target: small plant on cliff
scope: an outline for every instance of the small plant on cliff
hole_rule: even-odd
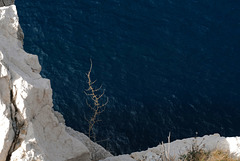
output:
[[[86,99],[86,103],[87,105],[90,109],[92,113],[90,119],[86,119],[88,122],[89,127],[88,130],[88,134],[89,138],[96,142],[96,135],[94,131],[94,127],[96,123],[100,121],[98,118],[99,115],[105,110],[105,106],[106,106],[108,102],[108,97],[105,102],[106,103],[101,103],[103,102],[99,99],[103,98],[104,94],[105,94],[105,90],[102,90],[102,85],[98,88],[94,88],[94,86],[96,82],[96,80],[94,81],[91,80],[92,64],[92,60],[90,58],[90,68],[88,72],[87,74],[86,72],[87,78],[88,89],[87,89],[84,91],[87,97],[88,96],[90,98],[91,102],[88,101],[88,99]]]
[[[224,151],[220,150],[218,150],[208,151],[204,150],[205,145],[201,142],[198,146],[196,136],[194,140],[191,148],[186,154],[180,155],[179,161],[240,161],[235,159],[234,159],[230,156],[229,152]],[[197,137],[197,132],[196,135]],[[201,145],[203,146],[200,146]]]
[[[181,156],[179,159],[181,161],[239,161],[239,159],[235,159],[230,156],[229,152],[219,150],[209,151],[205,151],[202,149],[200,149],[196,151],[190,151],[186,154]]]

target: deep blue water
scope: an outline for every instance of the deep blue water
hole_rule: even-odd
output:
[[[85,102],[86,97],[83,92],[87,87],[85,74],[88,70],[90,65],[89,59],[93,59],[93,69],[92,78],[98,80],[98,85],[102,84],[106,91],[105,98],[109,97],[109,102],[104,113],[100,115],[101,122],[96,125],[98,140],[109,138],[109,141],[100,143],[115,153],[127,153],[158,145],[160,141],[165,141],[169,131],[171,131],[172,139],[180,139],[186,137],[194,136],[196,131],[200,135],[216,133],[226,136],[240,135],[240,83],[240,1],[232,0],[140,0],[136,1],[122,0],[44,0],[38,1],[16,0],[21,25],[25,34],[24,48],[28,53],[38,54],[42,70],[42,76],[50,79],[53,90],[54,108],[62,113],[66,120],[66,124],[77,130],[86,133],[88,126],[84,116],[89,117],[89,110]]]

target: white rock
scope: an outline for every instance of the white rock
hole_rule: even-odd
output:
[[[4,6],[8,6],[14,4],[14,0],[0,0],[0,7]]]
[[[180,156],[184,154],[186,154],[191,150],[193,146],[196,148],[205,150],[206,151],[220,150],[229,152],[231,156],[239,159],[240,157],[240,137],[222,137],[218,134],[213,134],[215,135],[206,135],[202,137],[197,137],[189,138],[181,140],[177,140],[170,143],[166,143],[153,148],[149,148],[148,150],[139,152],[135,152],[130,155],[126,155],[128,159],[129,159],[131,155],[132,160],[139,161],[161,161],[164,159],[162,158],[172,159],[177,161]],[[115,156],[117,157],[110,157],[102,161],[124,161],[124,159],[119,156]]]
[[[90,152],[91,160],[96,161],[107,158],[108,157],[112,157],[112,154],[108,151],[106,150],[101,146],[94,142],[89,139],[90,138],[85,135],[85,134],[77,132],[78,131],[75,131],[69,127],[67,127],[66,130],[70,135],[77,139],[81,142],[87,147]]]
[[[37,56],[26,53],[22,48],[22,42],[18,39],[19,25],[15,4],[8,7],[1,7],[0,10],[0,90],[0,154],[0,160],[6,160],[6,158],[12,160],[22,160],[26,161],[31,160],[54,161],[78,160],[86,161],[90,160],[90,154],[88,149],[82,142],[68,134],[65,129],[65,125],[59,123],[52,111],[52,91],[49,79],[43,79],[39,74],[41,67],[39,64]]]
[[[237,157],[238,158],[240,158],[240,137],[227,137],[226,139],[228,143],[229,147],[229,149],[230,153]]]
[[[8,152],[12,144],[14,137],[14,132],[12,126],[10,106],[10,97],[9,82],[9,78],[7,77],[1,77],[0,80],[0,161],[4,161],[8,154]],[[0,63],[0,67],[2,67],[3,69],[3,67]],[[1,72],[0,75],[2,75],[2,72],[0,71]],[[5,75],[4,73],[3,75]]]
[[[168,143],[140,152],[136,152],[129,155],[122,155],[114,157],[107,151],[99,145],[93,142],[85,135],[65,126],[63,117],[58,113],[54,112],[52,108],[52,91],[49,79],[43,79],[40,75],[41,67],[38,61],[38,57],[34,55],[26,53],[23,49],[22,44],[23,34],[19,25],[16,7],[15,4],[7,7],[0,7],[0,161],[10,160],[13,161],[29,161],[33,160],[46,161],[86,161],[104,159],[103,161],[157,161],[164,157],[177,159],[180,155],[185,154],[194,146],[204,150],[209,151],[217,149],[227,151],[235,157],[240,157],[240,137],[222,137],[217,134],[194,138],[189,138]],[[14,0],[0,0],[0,6],[3,2],[12,3]]]
[[[134,159],[129,156],[131,155],[118,155],[120,156],[110,157],[109,157],[103,160],[99,160],[102,161],[136,161]]]
[[[162,156],[166,156],[169,158],[174,158],[176,161],[180,156],[181,155],[186,154],[191,150],[193,146],[196,148],[205,150],[206,151],[212,151],[217,149],[225,151],[229,151],[231,155],[238,157],[236,154],[238,154],[239,156],[240,150],[240,141],[239,137],[234,137],[228,138],[222,137],[218,134],[213,134],[215,135],[206,135],[202,137],[190,138],[185,139],[181,140],[177,140],[170,143],[171,144],[167,143],[166,144],[160,145],[154,148],[151,148],[145,151],[132,153],[131,156],[136,160],[144,160],[143,156],[147,156],[146,154],[150,152],[152,152],[153,153],[155,158],[157,157],[154,155]]]

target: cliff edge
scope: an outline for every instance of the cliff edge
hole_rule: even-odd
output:
[[[32,160],[51,161],[86,161],[96,159],[102,159],[112,155],[99,145],[94,143],[86,136],[71,129],[66,127],[64,123],[60,123],[56,116],[56,115],[52,108],[52,91],[49,80],[42,78],[40,74],[41,68],[37,56],[27,53],[23,49],[23,34],[19,24],[16,6],[13,5],[14,1],[1,0],[0,3],[0,83],[0,161]]]
[[[217,134],[207,136],[179,140],[169,143],[160,145],[141,152],[137,152],[127,155],[113,156],[101,146],[93,142],[85,135],[65,126],[64,120],[62,115],[52,109],[52,91],[49,80],[42,78],[40,74],[41,68],[37,56],[27,53],[23,49],[23,41],[24,35],[19,24],[16,7],[13,0],[0,0],[0,161],[91,161],[103,160],[106,161],[160,161],[164,157],[168,156],[175,157],[175,161],[180,154],[186,154],[193,145],[201,146],[206,151],[217,149],[227,151],[234,157],[240,157],[240,137],[222,137]]]
[[[202,150],[206,152],[213,152],[218,150],[220,152],[227,152],[225,153],[229,155],[232,159],[240,160],[240,137],[222,137],[218,134],[215,134],[211,135],[206,135],[202,137],[195,137],[178,140],[169,143],[161,144],[160,144],[156,147],[150,148],[145,151],[137,152],[135,152],[131,154],[117,156],[113,157],[109,157],[101,161],[179,161],[179,157],[189,154],[188,152],[193,151],[191,150],[195,149],[195,152],[199,150]],[[211,159],[214,160],[220,160],[218,159]],[[185,159],[180,159],[180,160],[184,160]],[[222,159],[225,160],[227,159]]]

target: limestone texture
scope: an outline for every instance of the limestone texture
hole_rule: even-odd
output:
[[[152,148],[147,149],[149,150],[139,152],[135,152],[129,155],[120,156],[114,157],[110,157],[103,160],[101,161],[123,161],[122,157],[126,157],[129,161],[130,160],[129,158],[136,161],[160,161],[166,159],[172,159],[177,161],[180,156],[184,154],[187,154],[192,148],[193,147],[199,149],[201,149],[207,151],[220,150],[224,151],[229,152],[232,157],[238,159],[240,158],[240,137],[222,137],[218,134],[214,134],[212,135],[206,135],[202,137],[197,137],[189,138],[181,140],[177,140],[170,143],[161,144],[156,147]]]
[[[108,157],[112,157],[112,154],[108,151],[103,148],[103,147],[96,143],[90,140],[85,134],[77,132],[78,131],[75,131],[69,127],[66,127],[66,131],[72,136],[77,139],[85,145],[88,149],[90,153],[90,156],[91,160],[96,161],[100,161],[98,160],[104,159]]]
[[[0,0],[0,7],[13,5],[15,1],[16,0]]]
[[[103,161],[137,161],[135,160],[133,158],[132,159],[130,155],[118,155],[120,156],[110,157],[107,158]]]
[[[99,145],[93,142],[85,135],[65,126],[65,120],[61,114],[53,110],[52,97],[52,91],[50,81],[41,77],[40,73],[41,69],[37,56],[27,53],[23,49],[23,41],[24,35],[19,23],[16,7],[13,0],[0,0],[0,161],[96,161],[100,160],[105,161],[160,161],[164,157],[173,158],[177,159],[180,155],[185,154],[194,146],[210,151],[217,149],[229,152],[233,157],[240,158],[240,137],[222,137],[218,134],[173,141],[174,142],[159,145],[142,152],[135,152],[128,155],[112,156],[112,154]]]
[[[87,146],[84,145],[81,141],[81,136],[89,144],[93,144],[86,137],[71,130],[71,136],[66,130],[65,124],[59,122],[53,111],[52,96],[52,91],[49,80],[45,79],[40,76],[41,67],[37,56],[27,53],[23,49],[23,34],[18,19],[16,7],[15,5],[9,5],[14,1],[1,1],[5,6],[0,8],[0,161],[29,161],[33,160],[50,161],[90,161],[92,156]],[[97,147],[106,152],[103,148],[98,145]],[[107,156],[111,156],[111,154],[107,152]]]

